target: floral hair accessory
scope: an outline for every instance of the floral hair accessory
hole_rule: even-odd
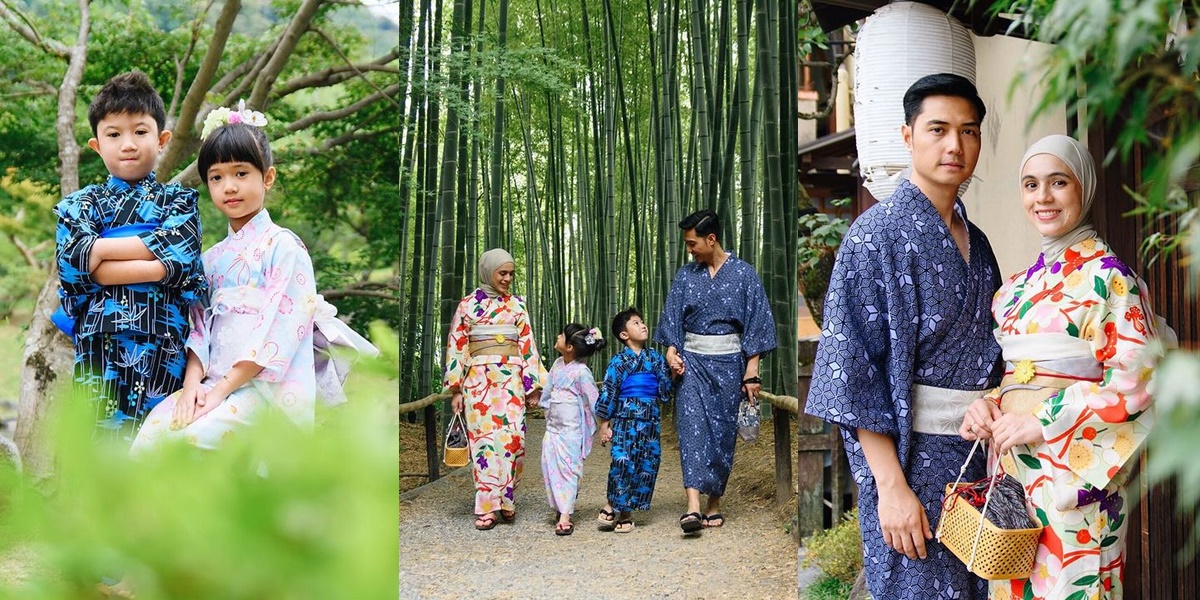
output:
[[[585,342],[589,345],[593,345],[599,340],[603,340],[601,333],[598,328],[592,327],[587,333],[585,337]]]
[[[263,113],[245,108],[245,100],[240,100],[236,111],[226,107],[218,107],[209,112],[204,121],[202,131],[200,136],[203,141],[216,129],[227,124],[243,123],[261,128],[267,126],[267,119]]]

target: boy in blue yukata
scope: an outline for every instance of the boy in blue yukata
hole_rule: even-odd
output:
[[[186,359],[184,345],[188,332],[188,306],[205,296],[207,286],[201,262],[201,227],[197,210],[197,191],[174,184],[163,184],[156,180],[154,169],[158,156],[172,135],[165,128],[164,102],[143,73],[131,72],[116,76],[105,84],[89,106],[88,117],[94,136],[87,145],[100,155],[110,176],[104,184],[92,184],[66,197],[54,208],[58,221],[56,236],[61,308],[54,321],[75,341],[74,378],[78,391],[95,401],[98,430],[110,430],[113,436],[130,438],[140,421],[157,402],[180,387]]]
[[[633,530],[632,510],[649,510],[661,459],[661,431],[660,404],[669,401],[673,386],[665,359],[658,351],[645,347],[649,339],[649,330],[638,309],[631,307],[614,316],[610,332],[627,346],[613,357],[607,366],[595,410],[603,445],[612,442],[612,458],[607,487],[608,502],[598,515],[601,530],[625,533]]]

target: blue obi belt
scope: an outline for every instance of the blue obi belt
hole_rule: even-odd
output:
[[[100,233],[98,237],[111,239],[116,238],[133,237],[153,231],[159,227],[160,223],[149,222],[131,224],[110,228]],[[68,316],[61,306],[51,315],[50,319],[63,333],[74,340],[75,320]]]
[[[619,397],[624,398],[656,398],[659,394],[659,390],[657,378],[653,373],[643,372],[632,374],[625,379],[620,386]]]

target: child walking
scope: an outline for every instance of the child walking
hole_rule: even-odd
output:
[[[88,117],[94,136],[87,146],[99,154],[109,174],[107,183],[89,185],[57,203],[56,257],[61,287],[59,293],[61,308],[52,319],[74,340],[74,379],[78,391],[96,403],[97,433],[108,430],[114,438],[130,437],[149,410],[167,394],[179,388],[185,365],[184,342],[188,334],[187,308],[206,293],[207,285],[200,260],[201,233],[196,190],[157,181],[154,170],[159,154],[169,140],[163,101],[144,73],[132,72],[115,76],[104,85],[89,106]]]
[[[300,427],[310,429],[314,422],[316,387],[314,364],[313,320],[320,298],[316,292],[312,263],[304,245],[294,233],[273,223],[263,200],[277,178],[269,144],[262,128],[267,123],[263,114],[239,107],[236,111],[218,107],[206,118],[197,165],[217,209],[228,218],[228,236],[203,254],[204,268],[213,291],[206,308],[196,305],[191,312],[194,328],[187,341],[187,365],[182,389],[153,409],[131,448],[136,453],[166,438],[179,437],[200,448],[215,449],[224,436],[253,422],[264,410],[278,409]]]
[[[660,352],[645,347],[649,338],[649,330],[638,309],[631,307],[614,316],[611,326],[612,335],[627,346],[611,358],[606,370],[596,408],[602,443],[612,442],[612,461],[609,473],[607,491],[608,502],[598,515],[601,530],[625,533],[633,530],[632,510],[649,510],[661,459],[660,436],[661,432],[660,403],[667,402],[672,391],[672,384],[665,359]]]
[[[591,449],[596,423],[593,412],[598,394],[593,374],[584,361],[607,344],[599,330],[570,322],[557,337],[554,348],[560,355],[551,368],[546,385],[539,402],[545,405],[546,432],[543,440],[541,465],[550,506],[557,511],[555,535],[572,535],[574,527],[571,518],[585,459]]]

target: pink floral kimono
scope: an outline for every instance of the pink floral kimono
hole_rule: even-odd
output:
[[[237,429],[250,424],[261,411],[272,408],[281,412],[297,425],[308,430],[313,427],[317,384],[314,364],[313,319],[321,299],[316,292],[312,263],[304,245],[295,234],[274,224],[265,208],[236,232],[229,230],[226,238],[203,254],[204,270],[212,292],[207,310],[194,305],[191,312],[193,327],[186,348],[200,359],[206,372],[201,384],[208,391],[238,362],[251,361],[264,367],[257,376],[230,394],[224,403],[180,431],[169,430],[178,391],[151,410],[130,451],[139,452],[166,438],[181,438],[198,447],[212,449]]]
[[[564,363],[560,357],[555,362],[549,374],[547,384],[540,401],[545,410],[546,428],[542,449],[541,466],[550,506],[560,513],[572,514],[585,459],[592,447],[592,438],[597,428],[594,409],[599,394],[593,374],[583,362]]]

